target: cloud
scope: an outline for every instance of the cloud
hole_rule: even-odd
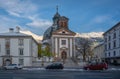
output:
[[[0,14],[0,32],[4,32],[9,30],[8,29],[11,27],[14,27],[18,25],[18,21],[17,21],[13,19],[11,19],[5,16],[1,16]]]
[[[7,17],[0,16],[1,17],[3,18],[1,19],[0,20],[1,28],[5,27],[4,30],[10,28],[8,27],[13,27],[13,26],[15,27],[17,25],[23,25],[22,27],[23,27],[27,26],[25,25],[30,26],[34,28],[40,28],[44,30],[48,28],[50,26],[51,26],[52,23],[48,20],[41,18],[38,16],[40,13],[38,15],[39,10],[38,12],[38,5],[34,3],[30,2],[30,0],[0,0],[0,8],[1,8],[7,12],[9,14],[4,15]],[[26,27],[26,29],[28,28],[29,30],[33,30],[28,27]],[[25,23],[29,21],[32,21],[28,23]],[[13,18],[14,15],[15,21]],[[20,21],[22,18],[22,22]],[[23,24],[24,22],[24,25]]]
[[[14,12],[8,11],[10,15],[13,15],[17,17],[21,17],[19,14]]]
[[[92,18],[86,23],[81,26],[84,26],[83,29],[88,28],[90,29],[86,29],[86,32],[91,31],[104,31],[104,28],[101,28],[102,26],[106,26],[106,22],[114,21],[112,20],[110,15],[100,15],[96,16]],[[111,23],[110,22],[110,24],[111,24]]]
[[[0,0],[0,7],[4,9],[11,15],[19,17],[22,16],[20,17],[26,16],[33,13],[33,12],[37,11],[37,5],[36,5],[31,2],[27,0]]]
[[[110,19],[109,15],[100,15],[93,17],[89,22],[84,25],[84,27],[92,27],[90,26],[101,24],[106,22],[106,21]]]
[[[90,21],[93,23],[102,23],[109,19],[110,18],[106,15],[101,15],[103,16],[97,16]]]
[[[47,20],[40,19],[38,20],[34,20],[33,22],[25,24],[29,26],[40,27],[47,27],[51,25],[52,23],[51,22]]]
[[[53,23],[48,20],[37,18],[37,16],[32,16],[34,17],[30,17],[28,18],[32,20],[32,22],[26,24],[26,25],[39,28],[44,28],[45,29],[52,25],[52,24]]]

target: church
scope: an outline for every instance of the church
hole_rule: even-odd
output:
[[[46,44],[50,46],[51,50],[51,51],[54,55],[54,57],[56,57],[60,59],[60,60],[64,59],[73,58],[76,56],[75,51],[75,37],[76,33],[70,30],[68,25],[69,19],[67,17],[63,16],[60,15],[58,11],[58,6],[57,9],[56,13],[53,18],[53,22],[52,26],[49,27],[44,33],[43,40],[43,44]]]

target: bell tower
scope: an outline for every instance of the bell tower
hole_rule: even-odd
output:
[[[67,17],[63,16],[62,15],[59,19],[59,27],[62,28],[67,28],[68,30],[68,21],[69,19]]]

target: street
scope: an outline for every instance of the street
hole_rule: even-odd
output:
[[[105,71],[99,70],[94,70],[96,71],[91,70],[87,71],[88,70],[82,70],[76,69],[78,70],[63,69],[65,70],[0,70],[0,79],[120,79],[120,70],[103,70]]]

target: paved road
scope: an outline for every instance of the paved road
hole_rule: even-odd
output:
[[[100,71],[102,70],[94,71],[80,71],[64,70],[0,70],[0,79],[120,79],[120,70],[110,70]]]

